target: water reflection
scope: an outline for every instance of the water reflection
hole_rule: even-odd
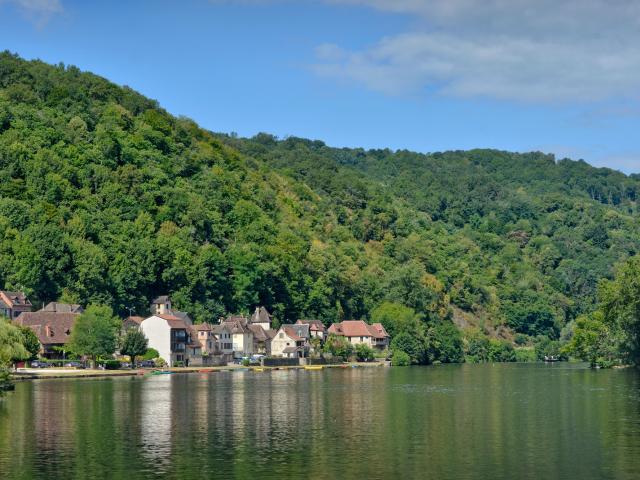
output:
[[[21,383],[15,392],[0,402],[0,479],[113,478],[139,479],[158,478],[298,478],[321,479],[348,478],[568,478],[636,478],[640,463],[640,385],[637,371],[594,371],[566,365],[473,365],[396,369],[342,369],[319,371],[227,372],[97,380],[58,380]]]

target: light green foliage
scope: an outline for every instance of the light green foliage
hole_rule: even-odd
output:
[[[30,355],[29,351],[25,348],[24,343],[25,341],[20,328],[10,323],[7,319],[0,317],[0,367],[6,367],[11,365],[18,361],[27,360]]]
[[[401,304],[389,302],[384,302],[371,312],[371,321],[375,323],[381,323],[389,335],[393,337],[403,332],[408,332],[413,334],[422,332],[422,326],[414,310]]]
[[[396,350],[393,354],[391,362],[392,366],[407,366],[411,365],[411,359],[409,355],[401,350]]]
[[[118,315],[147,310],[149,300],[159,293],[172,293],[177,308],[187,310],[197,322],[264,304],[281,321],[316,317],[328,323],[349,318],[369,318],[375,308],[389,301],[414,310],[427,326],[448,320],[452,306],[533,337],[543,335],[556,339],[565,323],[594,309],[598,279],[611,275],[612,266],[636,248],[640,235],[636,204],[640,186],[637,178],[536,152],[519,154],[490,150],[420,154],[404,151],[331,148],[321,142],[292,137],[281,140],[264,133],[249,139],[206,132],[188,119],[172,117],[154,101],[72,67],[50,66],[2,52],[0,64],[0,285],[24,288],[34,302],[65,296],[89,303],[109,305]],[[634,321],[626,314],[621,317],[631,326]]]
[[[357,361],[361,362],[374,360],[375,356],[375,352],[372,348],[365,344],[357,344],[355,347],[355,353]]]
[[[141,356],[146,354],[148,345],[148,340],[140,328],[135,327],[127,330],[121,342],[120,352],[124,355],[130,356],[131,362],[132,369],[135,365],[136,357]]]
[[[29,355],[25,360],[33,360],[37,359],[40,351],[40,343],[37,336],[31,328],[18,326],[23,338],[23,344]]]
[[[158,358],[159,358],[159,353],[156,349],[152,348],[148,348],[144,354],[142,358],[144,360],[152,360]]]
[[[530,347],[520,347],[515,349],[515,362],[534,362],[538,361],[534,348]]]
[[[352,357],[354,353],[354,347],[345,337],[333,335],[332,334],[328,336],[323,348],[323,352],[331,354],[333,356],[338,357],[345,361]]]
[[[91,357],[94,361],[99,357],[104,357],[114,354],[117,344],[117,332],[121,323],[118,318],[114,316],[112,311],[108,306],[94,305],[89,305],[85,311],[77,318],[71,333],[67,348],[78,355]]]

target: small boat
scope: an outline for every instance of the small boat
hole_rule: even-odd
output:
[[[303,367],[305,368],[303,369],[308,370],[322,370],[323,368],[323,366],[321,365],[307,365]]]
[[[152,373],[152,375],[172,374],[175,373],[171,371],[161,370],[163,371],[155,370]]]
[[[201,369],[197,371],[200,373],[209,373],[213,372],[213,370],[205,369]]]
[[[255,367],[254,366],[253,371],[258,372],[264,372],[265,370],[264,368],[260,367]]]
[[[558,357],[552,356],[544,356],[544,361],[547,362],[555,362],[559,361]]]

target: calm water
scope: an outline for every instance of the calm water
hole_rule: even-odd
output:
[[[54,380],[20,383],[14,393],[0,401],[0,479],[141,479],[270,478],[349,479],[377,478],[488,479],[516,478],[547,479],[640,478],[640,374],[633,370],[590,371],[582,366],[558,364],[554,365],[470,365],[433,367],[334,369],[321,371],[234,372],[91,380]]]

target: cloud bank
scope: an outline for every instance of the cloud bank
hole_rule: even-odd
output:
[[[640,2],[615,0],[537,0],[488,0],[484,1],[462,0],[324,0],[333,5],[358,5],[392,13],[411,16],[414,21],[410,31],[387,37],[361,51],[354,51],[330,44],[318,46],[314,70],[319,74],[349,80],[374,90],[395,95],[431,90],[442,94],[462,97],[475,96],[530,102],[589,101],[616,97],[637,99],[640,85]]]

